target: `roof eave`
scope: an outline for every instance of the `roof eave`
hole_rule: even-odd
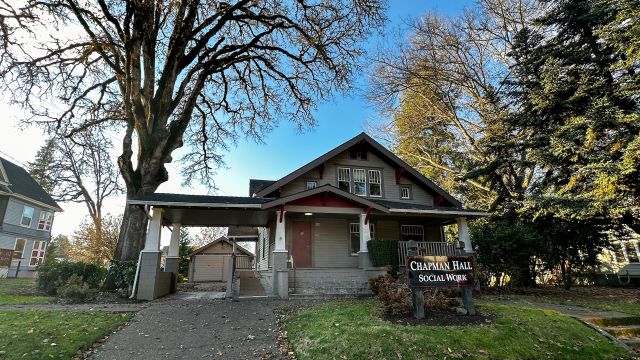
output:
[[[238,204],[228,203],[205,203],[183,202],[177,202],[150,200],[141,200],[131,199],[126,201],[128,205],[142,205],[162,207],[182,207],[225,208],[236,208],[257,209],[261,209],[261,203]]]
[[[453,215],[467,216],[480,217],[486,217],[491,216],[491,213],[469,210],[459,209],[461,210],[451,210],[429,209],[408,209],[396,208],[389,209],[389,213],[402,213],[425,214],[430,214]]]
[[[313,189],[307,190],[281,198],[276,199],[266,203],[262,204],[262,209],[266,209],[281,205],[286,205],[286,203],[325,192],[329,192],[346,199],[352,201],[362,204],[363,206],[378,210],[387,213],[389,212],[387,208],[381,205],[364,198],[348,193],[333,186],[327,184]]]

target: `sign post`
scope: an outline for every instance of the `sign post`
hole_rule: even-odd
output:
[[[461,288],[461,292],[463,304],[469,315],[475,315],[476,313],[472,298],[472,289],[475,281],[474,264],[474,260],[473,256],[419,256],[411,255],[413,252],[408,252],[407,263],[407,273],[408,285],[412,290],[412,294],[417,290],[422,294],[422,288],[441,287],[457,287]],[[424,297],[421,302],[424,304]]]
[[[412,287],[409,285],[411,289],[411,293],[413,308],[413,314],[414,318],[418,319],[422,319],[425,317],[424,306],[424,294],[422,288]],[[417,243],[413,240],[409,240],[407,248],[407,253],[410,258],[414,256],[418,256],[419,254],[417,247]]]

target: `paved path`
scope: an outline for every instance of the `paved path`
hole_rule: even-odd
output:
[[[138,312],[130,324],[113,335],[88,358],[97,360],[147,359],[282,359],[276,347],[277,331],[276,318],[272,310],[282,301],[267,299],[244,299],[237,301],[200,298],[193,299],[177,296],[167,298],[152,302],[150,306]]]

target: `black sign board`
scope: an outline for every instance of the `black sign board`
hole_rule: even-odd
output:
[[[473,256],[408,256],[406,264],[408,286],[414,288],[421,287],[472,287],[474,284],[474,260]]]

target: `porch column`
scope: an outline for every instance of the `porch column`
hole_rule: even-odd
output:
[[[640,246],[638,241],[635,241],[634,244],[635,249],[638,261],[640,262]]]
[[[474,253],[471,241],[470,236],[468,225],[465,217],[460,217],[456,219],[457,221],[459,241],[462,241],[464,244],[464,251],[467,253]]]
[[[360,245],[360,249],[358,253],[359,267],[362,269],[370,268],[372,265],[368,253],[367,242],[371,240],[371,236],[369,223],[367,221],[367,215],[364,213],[360,215],[359,223]]]
[[[273,293],[282,299],[287,299],[289,286],[288,281],[288,270],[287,268],[288,252],[286,248],[286,226],[285,228],[286,211],[277,210],[276,213],[275,249],[273,251]]]
[[[165,271],[173,273],[174,277],[171,286],[171,291],[172,293],[176,292],[179,269],[180,258],[179,251],[179,244],[180,238],[181,224],[179,223],[173,224],[168,254],[165,260]]]
[[[154,207],[152,211],[152,218],[149,223],[146,237],[145,246],[140,255],[139,274],[137,289],[136,298],[140,300],[155,300],[158,296],[158,285],[160,274],[161,253],[160,248],[161,230],[163,209]]]

